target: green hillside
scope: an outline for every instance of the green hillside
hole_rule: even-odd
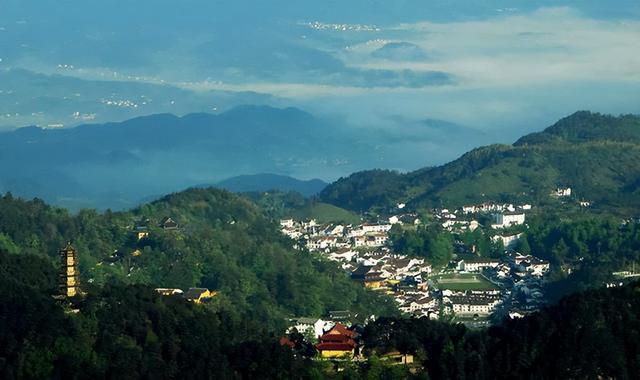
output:
[[[358,224],[361,222],[360,216],[352,212],[330,204],[318,202],[311,202],[303,207],[292,212],[289,216],[299,220],[315,219],[320,223],[335,223]]]
[[[225,191],[213,189],[193,189],[173,194],[128,212],[108,212],[101,214],[86,209],[73,216],[65,210],[52,207],[38,200],[25,201],[6,195],[0,198],[0,252],[39,255],[57,266],[57,251],[70,240],[79,252],[81,277],[84,284],[102,285],[116,280],[131,284],[143,284],[155,287],[174,287],[183,289],[199,286],[220,291],[218,302],[241,315],[251,314],[276,330],[290,316],[320,316],[331,310],[351,310],[362,315],[395,313],[395,307],[390,300],[373,294],[352,281],[335,264],[319,260],[310,254],[293,250],[292,241],[280,234],[277,225],[263,215],[263,210],[249,200]],[[165,217],[170,217],[178,223],[179,229],[164,230],[158,226]],[[136,236],[136,225],[144,224],[149,236],[139,241]]]
[[[546,204],[555,202],[550,194],[557,186],[570,186],[573,190],[574,198],[591,202],[596,209],[616,210],[628,213],[636,212],[640,206],[639,186],[640,178],[640,117],[630,115],[617,117],[581,111],[561,120],[544,131],[525,136],[512,145],[493,145],[474,149],[452,162],[439,167],[427,168],[404,174],[386,171],[361,172],[339,180],[325,189],[320,196],[323,201],[354,210],[362,211],[372,208],[390,208],[397,202],[407,203],[414,208],[425,206],[444,206],[451,207],[487,201],[520,202],[531,202],[537,204]]]
[[[451,324],[426,318],[379,318],[362,328],[360,339],[366,361],[333,363],[307,359],[300,348],[291,349],[278,343],[278,336],[265,331],[264,321],[254,314],[237,316],[231,305],[195,305],[179,297],[163,297],[147,286],[112,282],[102,286],[90,287],[82,300],[73,300],[74,313],[68,305],[57,301],[50,295],[57,283],[55,268],[41,256],[0,253],[0,379],[362,379],[635,379],[640,370],[640,284],[636,282],[617,288],[592,290],[567,297],[559,302],[527,317],[510,320],[488,329],[469,330],[462,324]],[[413,355],[415,364],[411,367],[383,362],[380,357],[386,353],[399,352]]]

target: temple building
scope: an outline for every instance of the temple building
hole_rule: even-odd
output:
[[[355,332],[348,329],[340,323],[336,323],[332,328],[319,338],[320,343],[315,346],[322,358],[353,358],[356,353],[357,344],[355,341]]]
[[[62,248],[59,252],[61,262],[60,279],[60,288],[61,294],[65,297],[73,297],[80,294],[79,282],[78,261],[76,251],[69,242],[66,247]]]

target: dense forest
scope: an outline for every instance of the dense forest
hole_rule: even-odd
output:
[[[102,214],[89,210],[80,211],[77,215],[70,215],[67,211],[49,206],[39,200],[25,201],[6,195],[0,198],[0,251],[21,255],[35,255],[55,266],[58,252],[70,239],[79,253],[81,278],[84,284],[103,285],[114,279],[124,283],[186,289],[197,285],[220,292],[215,302],[240,315],[253,315],[274,330],[282,328],[287,318],[299,316],[321,316],[332,310],[348,310],[365,318],[369,315],[392,315],[397,312],[391,300],[371,293],[352,281],[334,264],[293,248],[294,242],[280,234],[275,224],[251,201],[228,192],[214,189],[194,189],[171,195],[128,212],[106,212]],[[179,224],[177,229],[166,230],[160,227],[161,220],[169,216]],[[149,235],[138,240],[136,233],[142,229]]]
[[[355,173],[330,185],[320,193],[320,200],[345,208],[358,211],[391,209],[398,202],[406,203],[414,209],[422,207],[454,207],[488,201],[501,202],[518,202],[558,206],[558,202],[549,195],[557,186],[569,186],[573,188],[575,199],[589,201],[595,210],[612,211],[627,215],[637,213],[640,206],[639,188],[640,180],[640,166],[636,165],[640,157],[640,117],[631,115],[617,117],[582,111],[566,117],[542,132],[525,136],[512,145],[493,145],[474,149],[453,162],[438,167],[422,169],[404,174],[391,171],[377,170]]]
[[[278,343],[278,337],[268,330],[259,318],[239,316],[225,305],[196,305],[177,297],[162,296],[146,285],[128,285],[114,279],[101,286],[87,286],[85,296],[68,303],[57,302],[51,295],[56,289],[56,270],[46,258],[30,254],[0,253],[0,376],[4,379],[70,379],[205,378],[232,379],[236,378],[363,379],[383,378],[396,379],[416,378],[425,379],[602,378],[633,379],[640,373],[640,285],[636,283],[619,288],[592,290],[565,298],[558,304],[533,315],[484,330],[469,330],[459,324],[454,325],[425,319],[381,318],[365,326],[361,338],[368,360],[358,363],[343,363],[339,372],[331,363],[312,360]],[[397,351],[414,355],[415,363],[412,367],[390,366],[379,359],[384,353]]]

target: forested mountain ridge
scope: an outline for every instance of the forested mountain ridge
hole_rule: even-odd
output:
[[[548,144],[553,142],[560,143],[582,143],[597,140],[601,140],[634,143],[640,143],[640,127],[638,127],[638,116],[632,115],[622,115],[618,117],[610,115],[595,114],[587,111],[580,111],[560,120],[552,126],[548,127],[544,131],[530,134],[521,138],[514,143],[515,146]]]
[[[248,199],[218,189],[193,189],[172,194],[128,212],[106,212],[102,214],[87,209],[73,216],[65,210],[49,206],[40,200],[25,201],[6,195],[0,198],[0,251],[19,255],[32,254],[44,258],[56,266],[58,250],[71,240],[79,254],[82,283],[100,285],[116,280],[131,284],[187,289],[196,285],[221,292],[216,301],[241,316],[251,314],[272,328],[282,327],[287,317],[310,315],[319,316],[331,310],[350,310],[360,315],[396,313],[394,304],[384,297],[378,297],[350,280],[335,264],[320,260],[307,253],[294,250],[292,241],[282,235],[275,223],[265,217],[263,211]],[[163,229],[160,225],[167,216],[179,224],[177,229]],[[137,237],[138,230],[148,232],[148,236]]]
[[[434,206],[456,207],[465,204],[489,201],[517,201],[541,204],[551,201],[550,193],[558,186],[571,186],[576,197],[591,202],[596,208],[617,209],[633,212],[640,207],[640,195],[637,188],[640,183],[640,166],[636,164],[640,158],[640,117],[631,115],[617,117],[581,111],[561,120],[544,131],[523,137],[513,145],[491,145],[472,150],[451,163],[433,168],[426,168],[404,174],[387,171],[373,171],[356,173],[346,178],[341,178],[321,192],[320,197],[323,201],[354,210],[363,211],[373,207],[389,208],[398,202],[408,203],[411,207]]]
[[[287,176],[264,173],[266,174],[246,175],[242,175],[229,178],[215,184],[214,186],[235,192],[262,192],[274,190],[279,191],[295,191],[307,197],[318,193],[329,184],[319,179],[301,180]]]

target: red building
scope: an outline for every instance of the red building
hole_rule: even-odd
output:
[[[355,341],[355,332],[347,329],[344,325],[338,323],[318,339],[321,342],[316,345],[316,349],[320,352],[321,357],[329,358],[342,357],[354,357],[357,344]]]

